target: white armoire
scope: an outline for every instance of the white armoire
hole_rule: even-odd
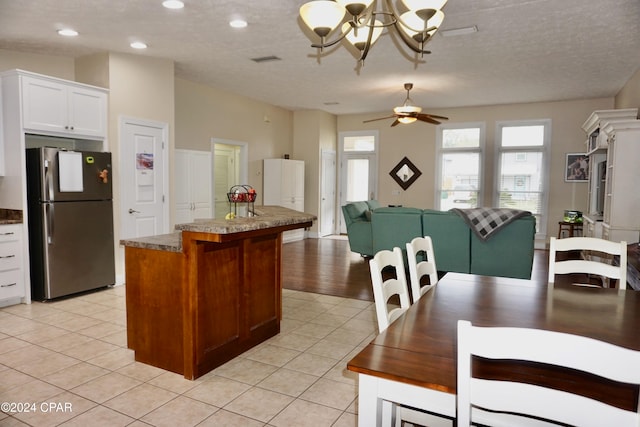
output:
[[[263,182],[263,205],[277,205],[300,211],[304,211],[304,161],[299,160],[281,159],[264,159]],[[298,229],[285,232],[282,239],[285,243],[290,241],[301,240],[304,238],[304,229]]]

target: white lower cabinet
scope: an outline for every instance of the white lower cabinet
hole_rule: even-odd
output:
[[[19,300],[25,296],[24,267],[23,251],[22,224],[11,224],[9,225],[0,225],[0,306],[10,304]]]

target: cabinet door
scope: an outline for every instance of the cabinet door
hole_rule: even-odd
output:
[[[67,132],[68,121],[67,110],[67,93],[66,86],[55,82],[28,77],[24,77],[22,81],[23,117],[23,125],[25,129],[48,132]]]
[[[193,205],[193,218],[212,218],[212,183],[211,156],[211,152],[192,152],[190,156],[189,175],[190,173],[190,187],[191,201]]]
[[[86,136],[106,137],[106,118],[107,98],[105,93],[85,88],[74,87],[70,87],[68,91],[68,122],[69,130],[74,134]]]
[[[175,150],[175,199],[176,215],[175,222],[176,224],[192,222],[191,202],[190,197],[189,156],[188,152],[183,150]]]
[[[304,198],[304,162],[295,160],[284,160],[282,164],[282,174],[281,178],[282,198],[284,200],[288,200],[293,204],[295,204],[297,200]]]
[[[203,151],[181,150],[175,150],[175,177],[176,223],[185,223],[192,222],[197,218],[211,218],[212,214],[211,209],[212,205],[211,200],[212,181],[211,176],[211,153]]]

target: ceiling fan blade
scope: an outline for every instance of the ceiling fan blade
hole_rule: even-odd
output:
[[[399,124],[400,122],[397,118],[391,125],[391,127],[393,127]]]
[[[438,125],[439,124],[441,124],[441,122],[436,120],[432,118],[428,115],[422,114],[418,115],[415,118],[421,121],[430,123]]]
[[[448,120],[448,117],[441,116],[432,114],[426,114],[429,116],[435,119],[446,120]]]
[[[392,118],[395,118],[396,116],[397,115],[392,115],[390,116],[384,117],[373,119],[363,121],[363,123],[366,123],[381,120]]]

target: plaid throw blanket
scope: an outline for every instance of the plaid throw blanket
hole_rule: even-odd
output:
[[[529,211],[512,209],[490,208],[483,208],[461,209],[455,208],[450,210],[461,216],[463,219],[481,240],[485,241],[497,233],[502,227],[519,218],[532,215]]]

